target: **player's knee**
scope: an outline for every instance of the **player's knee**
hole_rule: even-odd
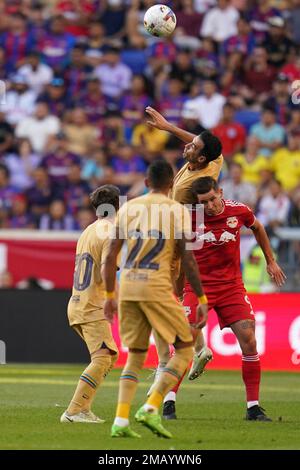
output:
[[[146,358],[147,352],[147,351],[142,350],[130,349],[129,351],[125,369],[134,369],[138,370],[142,369],[144,363]]]
[[[241,347],[243,354],[257,354],[257,344],[256,339],[254,334],[252,335],[248,335],[244,337],[241,343]]]
[[[99,371],[102,370],[104,376],[107,375],[107,374],[111,368],[111,357],[108,353],[108,355],[104,354],[97,354],[97,352],[93,354],[92,355],[92,363]]]

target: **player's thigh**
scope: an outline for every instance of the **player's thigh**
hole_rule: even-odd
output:
[[[141,302],[135,301],[120,301],[118,311],[120,336],[123,344],[128,348],[146,350],[149,346],[149,340],[152,328],[141,306]]]
[[[158,302],[141,302],[145,314],[152,327],[161,337],[167,344],[174,344],[178,338],[183,342],[191,342],[193,339],[190,330],[189,324],[185,316],[183,306],[173,297],[171,295],[169,300]]]
[[[113,337],[110,323],[107,320],[103,319],[101,320],[96,320],[91,322],[85,323],[80,325],[83,338],[86,344],[91,355],[97,351],[103,349],[107,349],[113,353],[118,354],[118,349]]]
[[[232,285],[229,286],[223,291],[218,299],[214,308],[218,316],[219,323],[221,329],[225,327],[229,327],[233,324],[241,320],[248,320],[255,321],[255,317],[254,312],[246,291],[244,287],[239,285],[238,286]]]

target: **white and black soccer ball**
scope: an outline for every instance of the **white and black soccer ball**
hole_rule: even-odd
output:
[[[174,31],[176,26],[177,21],[176,16],[172,10],[172,9],[165,5],[161,4],[157,4],[149,8],[146,12],[144,18],[144,24],[145,28],[152,36],[159,37],[167,37],[171,35]]]

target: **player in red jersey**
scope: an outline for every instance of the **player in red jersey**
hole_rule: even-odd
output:
[[[217,182],[210,177],[203,177],[194,181],[192,188],[198,203],[204,205],[204,219],[200,225],[196,227],[196,209],[193,214],[193,227],[198,241],[203,242],[202,248],[193,250],[201,273],[202,282],[208,301],[208,310],[214,308],[218,316],[220,328],[230,327],[237,339],[242,351],[242,375],[246,390],[247,404],[246,420],[270,421],[259,404],[259,391],[261,371],[260,360],[257,351],[255,332],[255,316],[244,286],[240,266],[240,228],[245,226],[251,229],[264,254],[267,265],[267,271],[278,287],[282,286],[286,277],[274,258],[268,237],[262,224],[256,219],[254,213],[245,205],[234,201],[222,199],[223,193]],[[195,314],[198,300],[188,282],[185,282],[183,293],[183,302],[192,330],[196,320]],[[170,419],[165,410],[164,416]],[[178,286],[179,292],[182,287]],[[172,394],[168,400],[172,399]],[[175,410],[173,406],[173,414]]]

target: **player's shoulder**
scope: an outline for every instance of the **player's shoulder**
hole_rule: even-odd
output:
[[[252,212],[252,209],[248,206],[245,204],[238,201],[232,200],[224,200],[225,207],[226,211],[230,212],[239,213]]]

